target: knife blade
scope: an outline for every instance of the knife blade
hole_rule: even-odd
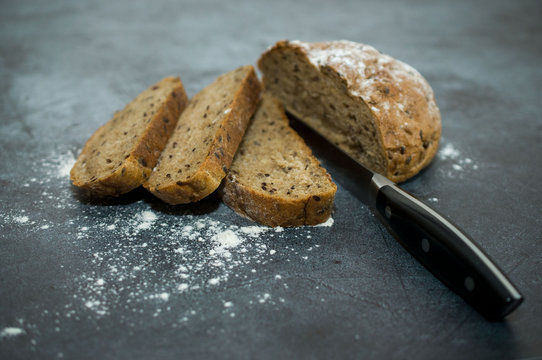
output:
[[[519,291],[499,268],[479,246],[462,230],[450,220],[433,209],[380,174],[375,173],[359,163],[328,140],[323,135],[300,120],[289,115],[291,125],[305,141],[329,172],[333,178],[370,208],[400,244],[443,283],[461,297],[488,320],[495,321],[500,320],[513,311],[522,303],[523,297]]]

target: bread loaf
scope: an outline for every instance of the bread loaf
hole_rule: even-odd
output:
[[[70,176],[72,183],[76,186],[88,190],[97,196],[116,196],[127,192],[139,186],[148,178],[176,123],[187,102],[187,97],[180,79],[176,77],[169,77],[160,81],[140,94],[122,110],[116,113],[112,119],[97,130],[87,141],[71,171]]]
[[[288,124],[288,120],[280,103],[270,95],[265,94],[248,128],[221,189],[221,195],[224,202],[238,213],[262,224],[270,226],[290,226],[313,225],[326,221],[331,215],[336,188],[329,175],[320,165],[302,139]]]
[[[396,182],[401,182],[413,176],[429,163],[437,152],[441,131],[440,114],[431,88],[425,79],[412,67],[381,53],[370,46],[347,41],[308,43],[296,41],[280,41],[262,55],[258,64],[263,74],[264,88],[282,101],[287,111],[319,131],[364,165]]]
[[[156,167],[144,186],[156,196],[170,204],[180,204],[198,201],[216,190],[226,174],[249,121],[255,109],[260,96],[261,86],[253,67],[248,65],[218,77],[215,81],[193,97],[185,112],[181,116],[175,130],[162,154]]]

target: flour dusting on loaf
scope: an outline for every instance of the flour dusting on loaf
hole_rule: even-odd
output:
[[[295,41],[280,41],[261,55],[259,66],[264,76],[264,86],[284,103],[288,111],[322,132],[338,145],[365,165],[395,181],[403,181],[414,175],[430,162],[437,150],[441,130],[440,115],[431,87],[421,74],[412,67],[379,51],[368,45],[343,40],[330,42],[310,43]]]
[[[413,89],[423,96],[427,96],[433,101],[428,101],[430,107],[436,107],[432,90],[427,82],[416,69],[405,63],[380,52],[370,45],[344,40],[326,43],[318,47],[296,40],[289,43],[302,47],[305,50],[310,61],[316,66],[332,66],[344,73],[348,73],[349,87],[352,94],[361,97],[368,102],[374,97],[378,95],[376,84],[382,82],[388,82],[400,86],[405,80],[414,83]],[[403,111],[408,107],[408,98],[401,96],[395,99],[388,98],[376,104],[370,106],[371,110],[378,112],[383,111],[389,113]]]

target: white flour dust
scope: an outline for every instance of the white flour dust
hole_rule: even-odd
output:
[[[138,222],[136,229],[141,230],[146,230],[150,229],[155,221],[156,221],[157,217],[153,212],[149,211],[142,211],[141,213],[137,214],[136,218]],[[112,231],[115,228],[111,228]]]
[[[439,150],[438,155],[439,158],[444,160],[447,159],[457,160],[460,155],[459,151],[450,143],[447,143],[443,148]]]
[[[252,223],[244,226],[217,220],[214,214],[195,215],[163,212],[155,209],[141,199],[126,205],[98,206],[86,203],[75,197],[69,181],[69,173],[75,161],[74,152],[63,151],[36,162],[32,175],[20,182],[21,189],[32,199],[32,213],[28,211],[28,205],[3,205],[0,209],[0,230],[18,228],[31,235],[27,241],[39,242],[41,248],[62,249],[72,256],[83,260],[78,262],[59,260],[53,264],[68,280],[59,286],[68,296],[54,308],[39,308],[41,324],[53,324],[55,333],[63,331],[63,323],[71,321],[94,320],[110,316],[122,316],[127,313],[136,314],[143,319],[165,317],[172,319],[174,328],[195,319],[205,319],[207,309],[198,304],[197,297],[221,299],[219,310],[227,319],[242,315],[242,306],[277,306],[287,301],[282,294],[274,294],[274,288],[288,289],[288,275],[275,273],[272,266],[279,258],[281,262],[306,262],[320,246],[311,239],[315,233],[332,231],[333,218],[320,225],[288,229],[280,227],[272,228]],[[249,287],[260,279],[272,279],[269,288],[255,290],[251,299],[221,298],[225,289],[237,286]],[[26,335],[35,344],[38,331],[32,324],[17,327],[5,327],[0,333],[2,338]],[[136,326],[131,320],[125,320],[128,327]],[[270,284],[268,280],[259,283]]]
[[[453,144],[448,142],[443,145],[440,149],[437,154],[438,159],[442,160],[448,165],[440,167],[439,171],[447,177],[452,178],[463,178],[466,172],[477,170],[479,169],[479,165],[474,162],[470,157],[463,157],[460,152]]]
[[[29,220],[28,216],[15,216],[14,218],[13,216],[13,221],[17,223],[22,224],[28,223]]]
[[[6,327],[0,331],[0,339],[4,338],[5,337],[13,337],[26,334],[26,332],[24,329],[16,327]]]
[[[69,177],[70,171],[74,164],[76,159],[75,158],[72,152],[67,152],[65,153],[60,155],[56,158],[57,168],[57,177]]]
[[[333,225],[334,221],[332,217],[328,217],[330,218],[325,222],[314,226],[317,227],[331,227]]]

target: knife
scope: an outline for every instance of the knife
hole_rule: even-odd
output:
[[[385,177],[366,168],[325,138],[317,131],[296,118],[289,116],[291,125],[306,142],[316,156],[326,164],[326,168],[334,178],[347,190],[353,193],[375,213],[401,245],[443,283],[456,293],[487,319],[493,321],[501,320],[519,306],[523,300],[522,295],[506,276],[488,256],[467,234],[451,221]]]

